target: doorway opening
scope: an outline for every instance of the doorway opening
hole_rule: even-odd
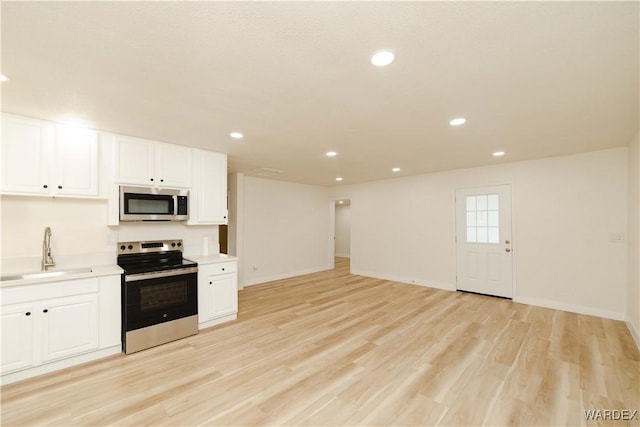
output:
[[[224,254],[228,254],[229,253],[228,248],[228,225],[219,225],[219,237],[220,253]]]
[[[334,253],[336,258],[346,258],[350,259],[351,255],[351,204],[349,199],[342,199],[335,202],[335,208]]]

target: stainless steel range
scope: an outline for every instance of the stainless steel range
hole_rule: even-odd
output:
[[[118,242],[118,264],[124,271],[122,278],[122,325],[123,351],[128,354],[142,350],[198,333],[197,302],[197,263],[183,258],[183,240],[166,240],[168,241]]]

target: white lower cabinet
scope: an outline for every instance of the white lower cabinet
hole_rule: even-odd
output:
[[[2,385],[41,374],[121,352],[120,327],[120,275],[0,288],[2,299],[1,315],[2,349]]]
[[[2,350],[1,352],[2,360],[1,369],[3,374],[32,366],[33,362],[34,311],[33,304],[17,304],[2,306],[1,313]]]
[[[227,261],[227,262],[199,265],[198,282],[198,308],[199,328],[201,329],[231,320],[236,319],[238,310],[237,269],[237,261]]]
[[[99,340],[98,313],[98,304],[99,298],[97,293],[79,295],[51,300],[40,303],[36,315],[41,318],[41,362],[47,362],[97,349]]]

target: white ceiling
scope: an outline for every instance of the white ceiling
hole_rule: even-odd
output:
[[[2,111],[57,121],[69,116],[79,117],[97,129],[230,153],[230,169],[244,173],[260,167],[284,170],[275,179],[322,185],[340,185],[421,173],[574,153],[627,145],[639,129],[639,2],[84,2],[1,2],[2,71],[11,81],[2,84]],[[369,64],[371,52],[387,47],[396,51],[397,61],[384,69]],[[460,115],[468,120],[464,126],[452,128],[447,121]],[[229,132],[238,130],[246,135],[242,141],[231,140]],[[499,160],[490,154],[499,148],[508,154]],[[330,149],[340,153],[335,159],[323,156]],[[390,171],[394,166],[403,168],[397,175]],[[345,177],[341,184],[335,182],[336,175]]]

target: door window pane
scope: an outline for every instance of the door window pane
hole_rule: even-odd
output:
[[[476,200],[475,196],[467,196],[466,198],[467,212],[474,211],[476,210]]]
[[[466,196],[466,241],[470,243],[487,243],[498,244],[500,239],[499,230],[499,194],[489,194],[487,195]]]
[[[491,211],[498,211],[499,209],[499,195],[495,194],[494,194],[487,196],[488,201],[488,205],[487,209]]]
[[[487,195],[478,195],[480,196],[476,196],[476,210],[479,211],[486,211],[487,209]]]
[[[476,213],[475,211],[473,212],[467,212],[467,221],[466,225],[475,227],[477,225],[476,222]]]
[[[488,232],[488,243],[492,243],[496,244],[499,243],[499,231],[498,227],[489,227]]]
[[[499,212],[497,211],[489,211],[488,214],[488,226],[493,227],[498,227],[499,225]]]
[[[480,243],[487,243],[488,241],[488,228],[486,227],[477,227],[477,242]]]

